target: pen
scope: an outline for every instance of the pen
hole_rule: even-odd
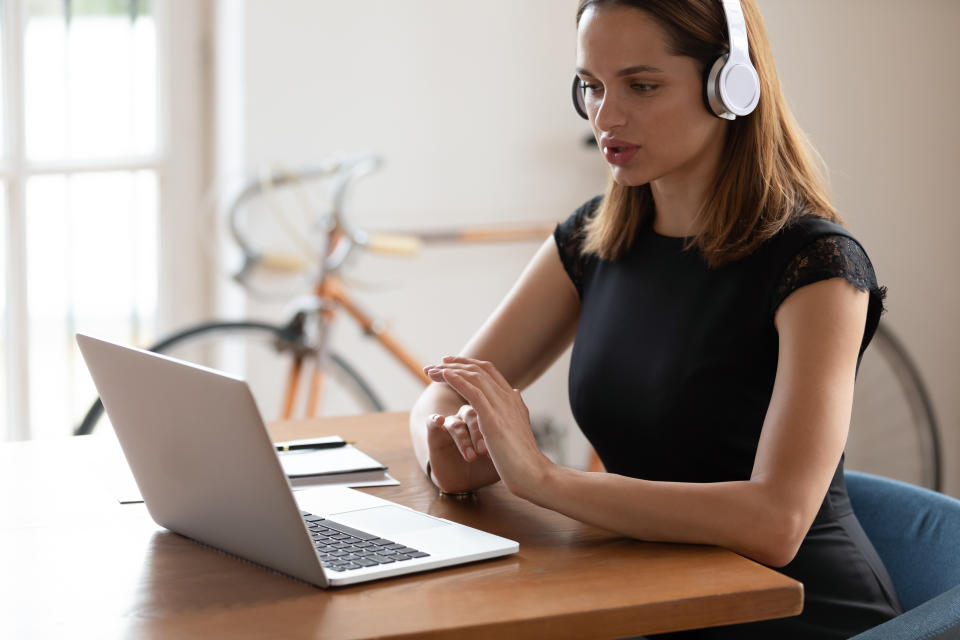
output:
[[[343,447],[348,443],[341,438],[335,436],[333,437],[316,438],[296,440],[275,443],[275,449],[279,452],[314,449],[326,449]]]

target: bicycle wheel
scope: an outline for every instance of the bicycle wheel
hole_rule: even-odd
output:
[[[302,320],[299,316],[285,326],[253,321],[219,322],[202,323],[180,331],[154,344],[149,350],[244,377],[250,385],[261,413],[266,420],[282,418],[290,370],[297,353],[305,358],[304,370],[296,396],[299,400],[292,416],[304,415],[309,374],[313,353],[305,343]],[[384,405],[369,385],[351,364],[336,353],[329,352],[326,361],[320,416],[347,415],[383,411]],[[74,435],[88,435],[95,429],[103,414],[103,406],[99,398],[91,407],[80,424],[74,431]]]
[[[940,441],[935,414],[928,393],[916,367],[900,342],[881,321],[870,347],[863,356],[855,387],[853,413],[846,451],[846,467],[896,479],[940,491],[942,479]]]

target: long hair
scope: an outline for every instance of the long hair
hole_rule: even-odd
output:
[[[688,240],[688,248],[697,247],[708,265],[716,267],[745,257],[803,213],[842,223],[830,200],[821,161],[797,123],[783,95],[763,22],[754,0],[741,0],[748,33],[750,55],[759,77],[761,95],[755,112],[729,123],[720,163],[710,196],[696,216],[696,235]],[[694,58],[705,75],[716,58],[729,51],[726,22],[720,0],[579,0],[577,24],[588,7],[625,6],[643,10],[664,29],[672,54]],[[654,203],[650,185],[622,186],[611,179],[601,204],[585,228],[583,252],[614,261],[630,248],[640,223],[654,214]]]

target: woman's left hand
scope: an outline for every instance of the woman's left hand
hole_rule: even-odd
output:
[[[539,450],[530,427],[529,412],[523,401],[519,390],[513,388],[492,363],[469,358],[448,356],[439,364],[426,369],[427,374],[433,381],[446,383],[470,403],[477,415],[478,426],[489,454],[501,478],[511,492],[529,500],[553,463]]]

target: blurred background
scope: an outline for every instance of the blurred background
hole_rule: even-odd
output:
[[[175,329],[208,318],[255,317],[282,323],[301,278],[267,280],[278,295],[255,298],[229,278],[239,259],[223,228],[224,210],[246,182],[269,170],[305,168],[347,154],[372,151],[384,159],[384,167],[352,189],[347,209],[358,228],[398,230],[559,221],[604,187],[607,173],[598,154],[583,142],[589,127],[573,113],[569,97],[575,50],[574,0],[407,0],[271,0],[1,0],[0,66],[2,76],[0,230],[0,439],[54,438],[70,434],[96,396],[72,337],[76,330],[144,346]],[[960,257],[960,217],[953,186],[960,171],[960,77],[956,72],[960,4],[952,0],[915,0],[907,8],[893,0],[759,0],[789,102],[829,168],[835,200],[850,229],[867,247],[880,280],[890,288],[884,321],[899,338],[923,378],[939,422],[946,492],[960,496]],[[356,252],[346,270],[351,293],[425,363],[457,351],[506,293],[538,245],[534,242],[436,247],[403,257]],[[421,384],[351,324],[334,326],[333,347],[357,366],[392,411],[410,408]],[[589,452],[570,415],[566,395],[567,355],[524,395],[532,412],[553,434],[553,455],[569,465],[584,466]],[[263,400],[265,418],[277,411]]]

